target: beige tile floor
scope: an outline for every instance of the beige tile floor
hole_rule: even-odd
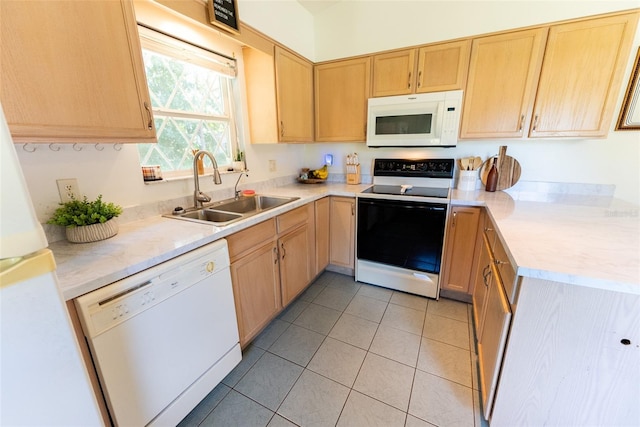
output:
[[[486,426],[479,407],[477,360],[470,305],[442,298],[438,301],[356,282],[351,277],[326,271],[245,349],[242,362],[181,422],[179,426],[385,426]]]

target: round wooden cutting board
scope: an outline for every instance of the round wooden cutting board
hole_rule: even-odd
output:
[[[487,176],[492,162],[494,158],[497,158],[498,177],[498,181],[496,190],[502,190],[510,188],[517,183],[521,175],[521,166],[517,160],[510,156],[506,155],[506,146],[500,148],[500,155],[489,158],[483,164],[480,171],[480,177],[483,185],[486,185]]]

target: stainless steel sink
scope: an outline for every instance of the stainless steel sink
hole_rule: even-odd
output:
[[[242,215],[234,213],[224,212],[208,209],[204,208],[199,210],[194,211],[185,213],[177,216],[187,219],[192,219],[217,223],[228,223],[242,218]]]
[[[243,197],[237,200],[233,199],[216,203],[210,206],[211,209],[228,212],[241,213],[243,214],[248,213],[258,212],[274,208],[285,204],[297,199],[297,198],[257,195],[253,197]]]
[[[204,223],[211,223],[218,226],[223,226],[252,216],[264,211],[275,208],[299,199],[299,197],[288,197],[257,195],[253,197],[242,197],[238,199],[229,199],[214,203],[202,208],[185,212],[179,214],[163,215],[166,217]]]

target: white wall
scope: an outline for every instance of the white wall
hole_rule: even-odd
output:
[[[503,1],[420,1],[344,0],[318,14],[315,20],[315,62],[473,35],[638,7],[638,0],[610,1],[577,1],[571,0],[539,1],[511,0]],[[384,156],[395,157],[461,157],[471,155],[487,156],[497,154],[499,145],[507,145],[509,154],[518,160],[522,167],[522,180],[537,181],[616,184],[616,196],[640,204],[640,132],[613,132],[613,123],[607,139],[577,140],[508,140],[460,142],[456,149],[409,150],[369,149],[363,144],[307,144],[305,163],[311,166],[322,163],[324,153],[334,153],[337,162],[329,171],[344,174],[344,158],[348,152],[358,152],[363,166],[363,173],[369,173],[371,159]],[[277,22],[285,21],[276,9],[281,2],[265,1],[273,7],[272,13],[252,16],[251,25],[269,34],[267,28],[274,25],[272,18],[278,15]],[[614,122],[620,108],[640,39],[639,31],[634,41],[615,111]],[[296,34],[281,34],[283,44],[296,40]]]
[[[343,0],[317,15],[315,22],[315,62],[440,41],[509,29],[620,10],[640,7],[638,0],[555,0],[551,1],[531,0],[495,0],[491,1],[473,0],[396,0],[392,1],[376,0],[355,1]]]
[[[238,0],[239,15],[241,20],[310,60],[315,61],[315,46],[314,17],[296,1],[292,0]]]

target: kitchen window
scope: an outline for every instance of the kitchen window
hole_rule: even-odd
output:
[[[195,46],[143,27],[139,27],[145,69],[158,140],[158,144],[137,144],[142,166],[160,165],[165,177],[191,176],[194,154],[196,150],[207,150],[213,154],[219,167],[230,165],[236,154],[240,150],[237,138],[233,99],[236,71],[235,60]]]

